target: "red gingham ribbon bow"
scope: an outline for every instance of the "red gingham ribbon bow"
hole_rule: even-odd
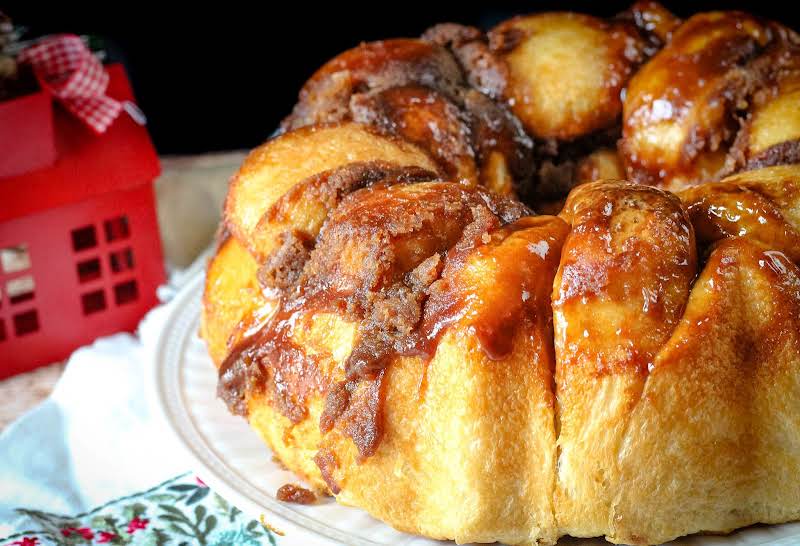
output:
[[[133,103],[121,102],[105,95],[110,79],[103,66],[78,36],[69,34],[62,34],[47,37],[22,51],[19,56],[20,62],[30,63],[34,73],[41,86],[59,100],[65,108],[91,128],[97,134],[103,134],[124,108],[136,122],[144,123],[143,115]]]

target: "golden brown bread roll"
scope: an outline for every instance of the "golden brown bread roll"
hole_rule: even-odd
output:
[[[608,20],[572,13],[548,13],[516,17],[500,24],[484,35],[480,30],[450,23],[435,26],[424,33],[422,38],[450,49],[464,71],[469,84],[482,93],[507,106],[534,139],[534,174],[529,183],[517,184],[517,192],[523,200],[558,201],[586,175],[581,164],[598,148],[614,146],[619,134],[622,97],[629,78],[638,67],[667,41],[680,21],[655,2],[639,2],[623,14]]]
[[[733,145],[726,166],[728,171],[755,169],[778,164],[790,164],[800,162],[800,85],[800,66],[794,66],[791,73],[780,75],[773,87],[757,97],[753,110]],[[800,65],[800,61],[795,56],[794,61],[796,65]]]
[[[293,113],[283,121],[283,130],[289,130],[316,124],[354,120],[369,126],[383,134],[401,137],[415,143],[438,161],[442,171],[469,184],[481,184],[507,195],[528,184],[532,169],[530,158],[533,144],[518,121],[502,104],[496,103],[469,87],[457,62],[444,47],[434,40],[412,39],[396,39],[362,44],[341,54],[324,65],[304,85]]]
[[[273,312],[256,279],[258,263],[241,243],[235,237],[227,237],[219,246],[215,255],[208,264],[206,279],[203,316],[200,333],[206,343],[212,360],[218,364],[225,359],[233,345],[238,342],[240,325],[258,323],[251,318],[253,313],[263,313],[265,319]]]
[[[800,53],[800,36],[783,26],[739,12],[712,12],[694,15],[677,29],[667,45],[631,79],[624,106],[623,138],[621,147],[630,177],[636,181],[677,189],[718,177],[726,172],[726,157],[739,132],[744,131],[737,151],[742,157],[733,160],[746,165],[752,156],[763,153],[765,145],[773,146],[783,142],[797,141],[800,136],[791,125],[778,135],[769,136],[779,111],[791,109],[790,119],[797,117],[797,97],[791,94],[792,84],[782,81],[796,76]],[[752,117],[750,126],[740,130],[740,121],[744,123]],[[774,157],[771,164],[786,162]],[[753,166],[769,166],[763,163]]]
[[[320,175],[353,163],[377,162],[398,167],[419,167],[436,173],[437,167],[425,153],[414,145],[399,139],[381,137],[362,125],[345,123],[340,125],[317,126],[300,129],[274,139],[250,154],[237,174],[231,181],[231,189],[225,202],[226,227],[259,258],[264,259],[278,243],[278,235],[291,230],[299,231],[311,238],[316,236],[330,208],[335,206],[348,188],[333,188],[330,192],[323,191],[330,186],[329,176],[320,182]],[[358,187],[359,179],[349,179],[352,186]]]
[[[691,218],[700,243],[706,245],[731,237],[745,237],[764,246],[782,252],[793,262],[800,262],[800,181],[795,176],[796,168],[792,166],[778,166],[742,173],[717,182],[704,184],[682,191],[679,195]]]
[[[716,247],[695,283],[683,314],[668,343],[658,353],[637,404],[631,409],[628,431],[618,450],[619,483],[613,502],[611,530],[606,537],[615,542],[642,543],[658,542],[697,531],[727,532],[753,522],[773,523],[800,519],[800,485],[796,479],[800,454],[795,426],[800,385],[798,381],[800,338],[798,284],[800,269],[778,251],[766,250],[744,238],[731,238]]]
[[[385,133],[397,135],[430,151],[434,158],[444,168],[444,173],[451,179],[474,185],[478,179],[477,167],[471,141],[469,126],[465,123],[458,107],[437,91],[421,86],[395,86],[372,94],[354,97],[352,103],[353,119],[360,123],[373,126]],[[438,142],[433,147],[430,142]]]
[[[560,432],[558,442],[560,453],[554,505],[561,530],[574,536],[606,535],[617,488],[626,487],[615,471],[619,447],[626,437],[630,407],[641,395],[652,362],[681,317],[697,268],[696,250],[692,226],[677,197],[643,186],[616,182],[585,184],[572,192],[562,215],[573,227],[563,249],[559,271],[554,282],[553,301],[556,358],[558,363],[555,374]]]
[[[504,60],[508,71],[508,81],[504,93],[512,108],[530,133],[538,137],[570,140],[613,126],[622,110],[621,91],[634,70],[644,59],[644,42],[633,27],[621,21],[604,21],[590,16],[571,13],[547,13],[509,19],[490,31],[489,38],[492,50]]]
[[[310,125],[343,121],[349,119],[349,102],[352,96],[365,92],[378,91],[388,88],[414,84],[423,85],[439,91],[450,98],[456,96],[463,77],[458,65],[444,48],[426,41],[415,39],[393,39],[362,44],[335,57],[313,74],[300,91],[299,100],[292,113],[283,123],[283,129],[288,130]]]
[[[279,358],[269,342],[254,344],[247,359],[276,358],[284,364],[253,372],[261,385],[241,391],[251,423],[262,433],[284,463],[317,486],[336,491],[343,502],[371,506],[374,513],[404,529],[434,536],[471,537],[464,528],[476,525],[487,539],[495,534],[513,543],[539,536],[530,528],[542,518],[552,518],[548,498],[521,491],[511,520],[498,517],[508,511],[508,497],[497,497],[493,502],[476,482],[513,489],[518,473],[508,469],[553,465],[552,404],[542,408],[540,399],[551,391],[547,375],[551,368],[549,294],[566,225],[556,217],[529,218],[500,227],[526,210],[452,183],[419,183],[368,188],[349,195],[327,223],[297,285],[306,298],[292,313],[292,337],[282,341]],[[517,382],[522,370],[530,370],[541,394],[530,399],[520,391],[518,417],[508,421],[505,439],[498,434],[497,420],[508,410],[510,401],[499,394]],[[433,301],[426,306],[426,335],[421,338],[408,334],[402,315],[387,323],[377,315],[412,310],[426,281]],[[485,432],[497,439],[480,448],[482,457],[466,460],[446,476],[435,472],[440,460],[456,451],[473,449],[478,418]],[[474,509],[452,513],[441,500],[457,487]],[[522,445],[519,434],[511,434],[519,421],[542,425],[550,436],[532,434]],[[378,346],[391,364],[377,361],[365,363],[354,358],[360,348]],[[430,260],[439,261],[448,281],[431,288]],[[380,388],[382,419],[373,413],[369,403],[373,388]],[[320,416],[327,412],[336,423],[326,435],[320,436]],[[463,415],[464,405],[493,391],[497,394]],[[442,403],[461,410],[445,423],[441,419]],[[472,355],[468,369],[452,356],[464,351]],[[222,374],[236,367],[237,352],[222,365]],[[303,349],[300,362],[283,350],[290,346]],[[420,459],[414,455],[424,437],[431,443]],[[396,475],[400,463],[416,480]],[[503,365],[484,370],[494,359],[503,358]],[[518,359],[518,373],[509,365],[508,358]],[[543,471],[540,478],[549,482],[552,472]],[[435,354],[425,357],[410,355],[433,351],[436,344]],[[496,453],[496,463],[486,466],[491,453]],[[371,372],[378,380],[358,380]],[[335,411],[346,391],[345,407]],[[541,532],[554,533],[552,521]],[[410,356],[390,356],[399,349]],[[464,471],[476,478],[464,482]],[[469,334],[475,328],[481,330],[477,337]]]
[[[683,23],[654,2],[640,2],[608,21],[568,14],[547,14],[514,19],[489,33],[453,24],[434,26],[421,39],[365,44],[336,58],[311,78],[282,134],[253,151],[231,183],[223,220],[227,234],[208,268],[201,331],[220,375],[218,394],[260,434],[283,463],[315,488],[407,532],[462,542],[553,545],[560,536],[602,536],[617,543],[654,544],[696,532],[727,532],[746,525],[800,520],[800,167],[796,154],[797,60],[793,34],[779,25],[734,12],[700,14]],[[589,44],[602,45],[572,62],[576,94],[552,102],[568,80],[541,64],[584,50]],[[683,114],[654,123],[647,92],[685,101]],[[588,85],[590,68],[618,61],[611,75],[616,92]],[[549,97],[517,109],[503,102],[521,90]],[[673,63],[705,82],[668,78]],[[622,108],[626,131],[619,148],[612,141]],[[524,134],[523,127],[561,127],[565,133]],[[614,97],[636,71],[625,98]],[[497,48],[500,33],[515,47]]]

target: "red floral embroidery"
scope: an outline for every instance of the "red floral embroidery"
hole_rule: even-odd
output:
[[[142,519],[138,517],[134,517],[128,524],[127,529],[128,534],[132,534],[138,530],[142,530],[146,528],[149,522],[149,519]]]
[[[197,484],[202,487],[206,488],[208,487],[199,477],[195,477]]]
[[[103,531],[99,531],[97,541],[99,543],[107,543],[117,538],[116,534]]]
[[[32,537],[23,537],[22,539],[11,543],[11,546],[39,546],[40,544],[38,538]]]
[[[94,532],[89,528],[77,528],[70,527],[61,529],[61,534],[66,537],[70,536],[74,533],[78,535],[87,540],[90,540],[94,538]]]

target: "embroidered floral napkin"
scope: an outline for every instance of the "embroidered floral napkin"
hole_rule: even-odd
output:
[[[126,333],[100,339],[74,353],[51,397],[8,427],[0,437],[0,546],[87,545],[99,544],[236,546],[289,544],[258,522],[239,512],[187,471],[188,463],[171,450],[171,443],[149,410],[143,386],[147,352],[138,338]],[[139,329],[158,330],[167,310],[164,305],[150,313]]]
[[[48,544],[67,545],[96,544],[130,544],[154,546],[172,544],[180,545],[253,546],[264,544],[278,545],[275,535],[256,521],[245,516],[236,508],[214,493],[198,479],[187,473],[173,478],[146,490],[110,501],[87,512],[66,516],[29,508],[16,508],[16,513],[30,523],[30,528],[9,535],[2,544],[9,546],[36,546]]]

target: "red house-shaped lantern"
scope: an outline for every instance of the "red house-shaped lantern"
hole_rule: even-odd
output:
[[[57,159],[48,167],[9,177],[0,177],[0,379],[65,358],[76,348],[109,333],[134,329],[147,310],[157,303],[155,291],[165,278],[155,207],[153,182],[159,173],[159,162],[146,130],[123,113],[102,136],[98,136],[57,106],[53,111],[53,129]],[[119,100],[133,100],[132,91],[121,65],[110,65],[108,95]],[[15,129],[1,126],[0,132]]]

